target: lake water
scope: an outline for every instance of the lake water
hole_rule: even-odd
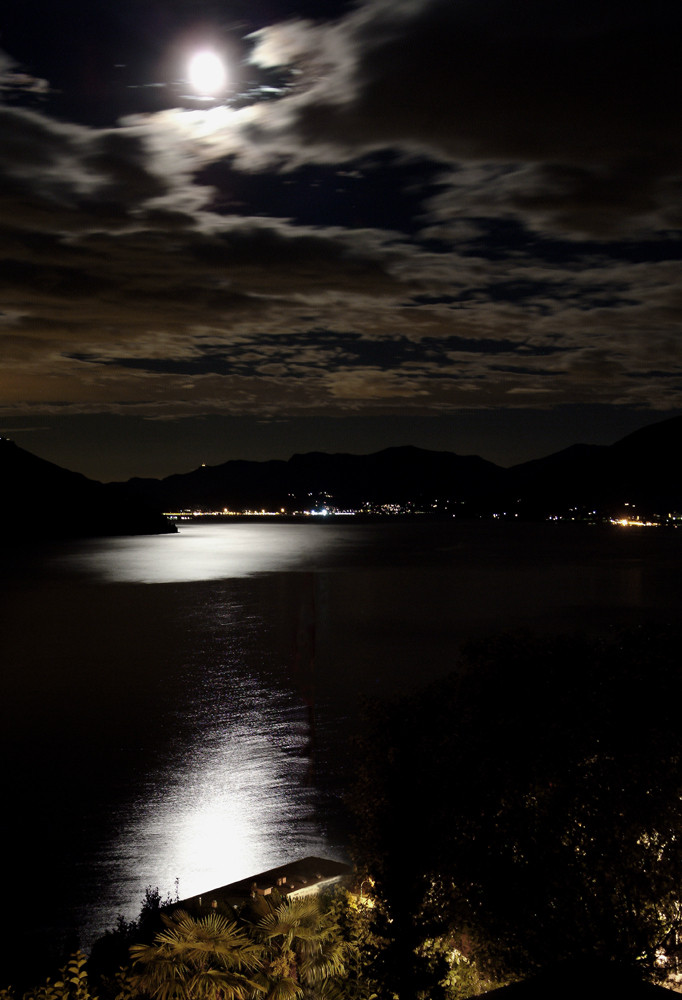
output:
[[[345,749],[363,699],[426,682],[451,670],[464,641],[520,627],[537,632],[599,631],[642,621],[675,621],[682,603],[682,532],[480,522],[353,525],[326,521],[301,524],[258,522],[182,525],[179,535],[85,541],[14,556],[3,565],[0,649],[3,665],[2,725],[5,820],[5,896],[12,919],[29,914],[34,929],[55,934],[77,926],[86,945],[119,915],[136,916],[147,884],[188,897],[306,854],[345,858],[340,793],[347,779]]]

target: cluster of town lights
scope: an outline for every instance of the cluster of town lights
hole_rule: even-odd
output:
[[[315,517],[354,516],[358,514],[367,514],[388,516],[399,514],[421,514],[421,510],[412,510],[399,505],[384,504],[382,505],[367,505],[361,509],[339,509],[326,507],[298,510],[287,510],[283,507],[278,510],[256,509],[247,508],[236,510],[225,508],[214,510],[188,509],[164,512],[164,516],[176,520],[187,520],[205,518],[232,517]],[[669,513],[665,516],[661,515],[657,520],[643,519],[638,516],[627,516],[599,517],[595,510],[586,515],[566,514],[548,515],[546,520],[555,522],[568,521],[588,521],[592,523],[600,522],[622,527],[660,527],[665,524],[676,526],[678,522],[682,522],[682,515],[678,513]],[[520,514],[503,512],[486,515],[494,520],[518,519]]]
[[[659,527],[661,522],[651,521],[644,521],[636,519],[620,518],[622,519],[611,519],[610,523],[626,527]]]

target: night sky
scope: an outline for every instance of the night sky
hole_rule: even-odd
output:
[[[0,13],[0,432],[34,453],[98,479],[158,476],[237,458],[270,459],[310,450],[367,452],[402,443],[479,455],[505,465],[541,456],[578,441],[606,444],[645,424],[682,413],[680,234],[682,227],[682,4],[651,1],[634,5],[558,0],[366,0],[354,4],[321,0],[21,0]],[[229,80],[214,97],[197,92],[189,78],[189,59],[207,48],[223,59]]]

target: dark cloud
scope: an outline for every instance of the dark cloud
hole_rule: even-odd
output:
[[[253,61],[240,72],[278,78],[269,90],[255,83],[227,102],[189,109],[173,105],[180,91],[165,77],[153,104],[126,98],[117,124],[88,119],[75,93],[73,118],[66,113],[77,72],[62,74],[57,117],[53,85],[42,84],[43,68],[0,56],[0,412],[9,420],[46,414],[132,414],[152,420],[234,417],[440,415],[582,405],[592,402],[662,412],[682,407],[680,267],[680,63],[676,50],[682,9],[658,3],[626,11],[612,4],[495,0],[376,0],[307,10],[308,19],[292,19],[283,0],[280,21],[236,16],[223,33],[248,51]],[[171,54],[183,46],[191,6],[177,0],[149,58],[148,83],[163,64],[160,37],[167,38]],[[100,63],[95,78],[103,87],[114,70]],[[101,49],[111,59],[118,43]]]
[[[581,2],[529,2],[520,7],[505,0],[453,4],[450,0],[419,0],[391,4],[376,0],[362,5],[340,22],[327,28],[308,23],[277,25],[260,33],[254,59],[267,66],[282,62],[300,68],[311,84],[268,112],[249,135],[264,147],[272,143],[296,160],[347,158],[384,146],[429,152],[438,159],[460,163],[509,165],[509,189],[479,190],[478,201],[492,211],[509,210],[560,228],[601,235],[614,231],[679,224],[679,175],[682,159],[678,112],[682,97],[682,72],[676,50],[682,18],[680,8],[663,2],[631,9],[612,2],[597,6]],[[454,185],[452,205],[458,192],[466,197],[467,185]]]

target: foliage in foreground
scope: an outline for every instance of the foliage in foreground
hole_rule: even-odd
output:
[[[251,907],[251,933],[261,948],[261,969],[256,981],[267,1000],[277,1000],[284,997],[305,997],[332,996],[336,994],[335,982],[345,971],[342,943],[332,913],[322,912],[317,897],[268,901],[273,897],[259,897]]]
[[[676,931],[680,926],[682,795],[682,748],[678,716],[682,687],[677,629],[638,630],[601,641],[509,637],[472,648],[456,673],[427,690],[391,705],[373,706],[359,751],[361,776],[352,798],[356,817],[355,864],[374,875],[385,910],[383,929],[389,945],[379,957],[376,975],[390,995],[448,997],[454,964],[500,980],[588,953],[636,965],[651,978],[666,970],[659,963],[662,950],[671,959]]]
[[[283,1000],[299,996],[302,1000],[341,997],[346,946],[339,936],[333,912],[317,898],[291,900],[276,895],[256,901],[237,922],[213,911],[197,918],[179,909],[160,916],[163,927],[149,943],[134,944],[130,949],[130,964],[111,975],[98,974],[96,984],[88,974],[88,960],[82,952],[74,953],[57,977],[23,994],[25,1000],[134,1000],[145,998],[156,1000]],[[14,1000],[12,990],[0,990],[0,1000]],[[128,933],[129,926],[118,929]]]
[[[89,967],[98,987],[103,976],[111,978],[119,968],[129,963],[131,946],[135,944],[150,944],[154,938],[163,928],[162,914],[179,901],[177,883],[174,899],[169,892],[164,898],[157,887],[147,886],[143,899],[141,910],[137,918],[133,920],[127,920],[123,915],[119,916],[115,927],[109,930],[93,944],[90,954]]]
[[[29,990],[24,995],[24,1000],[97,1000],[91,991],[87,967],[87,956],[80,950],[72,954],[55,979],[48,978],[43,985]],[[2,989],[0,993],[0,1000],[12,1000],[13,994],[10,989]]]
[[[132,983],[140,992],[157,1000],[174,1000],[179,997],[187,997],[193,1000],[210,1000],[215,997],[224,1000],[246,1000],[261,991],[248,974],[261,967],[261,950],[234,921],[228,921],[223,915],[211,913],[197,919],[182,910],[178,910],[164,917],[165,929],[158,934],[151,945],[134,945],[131,949],[133,968]]]

